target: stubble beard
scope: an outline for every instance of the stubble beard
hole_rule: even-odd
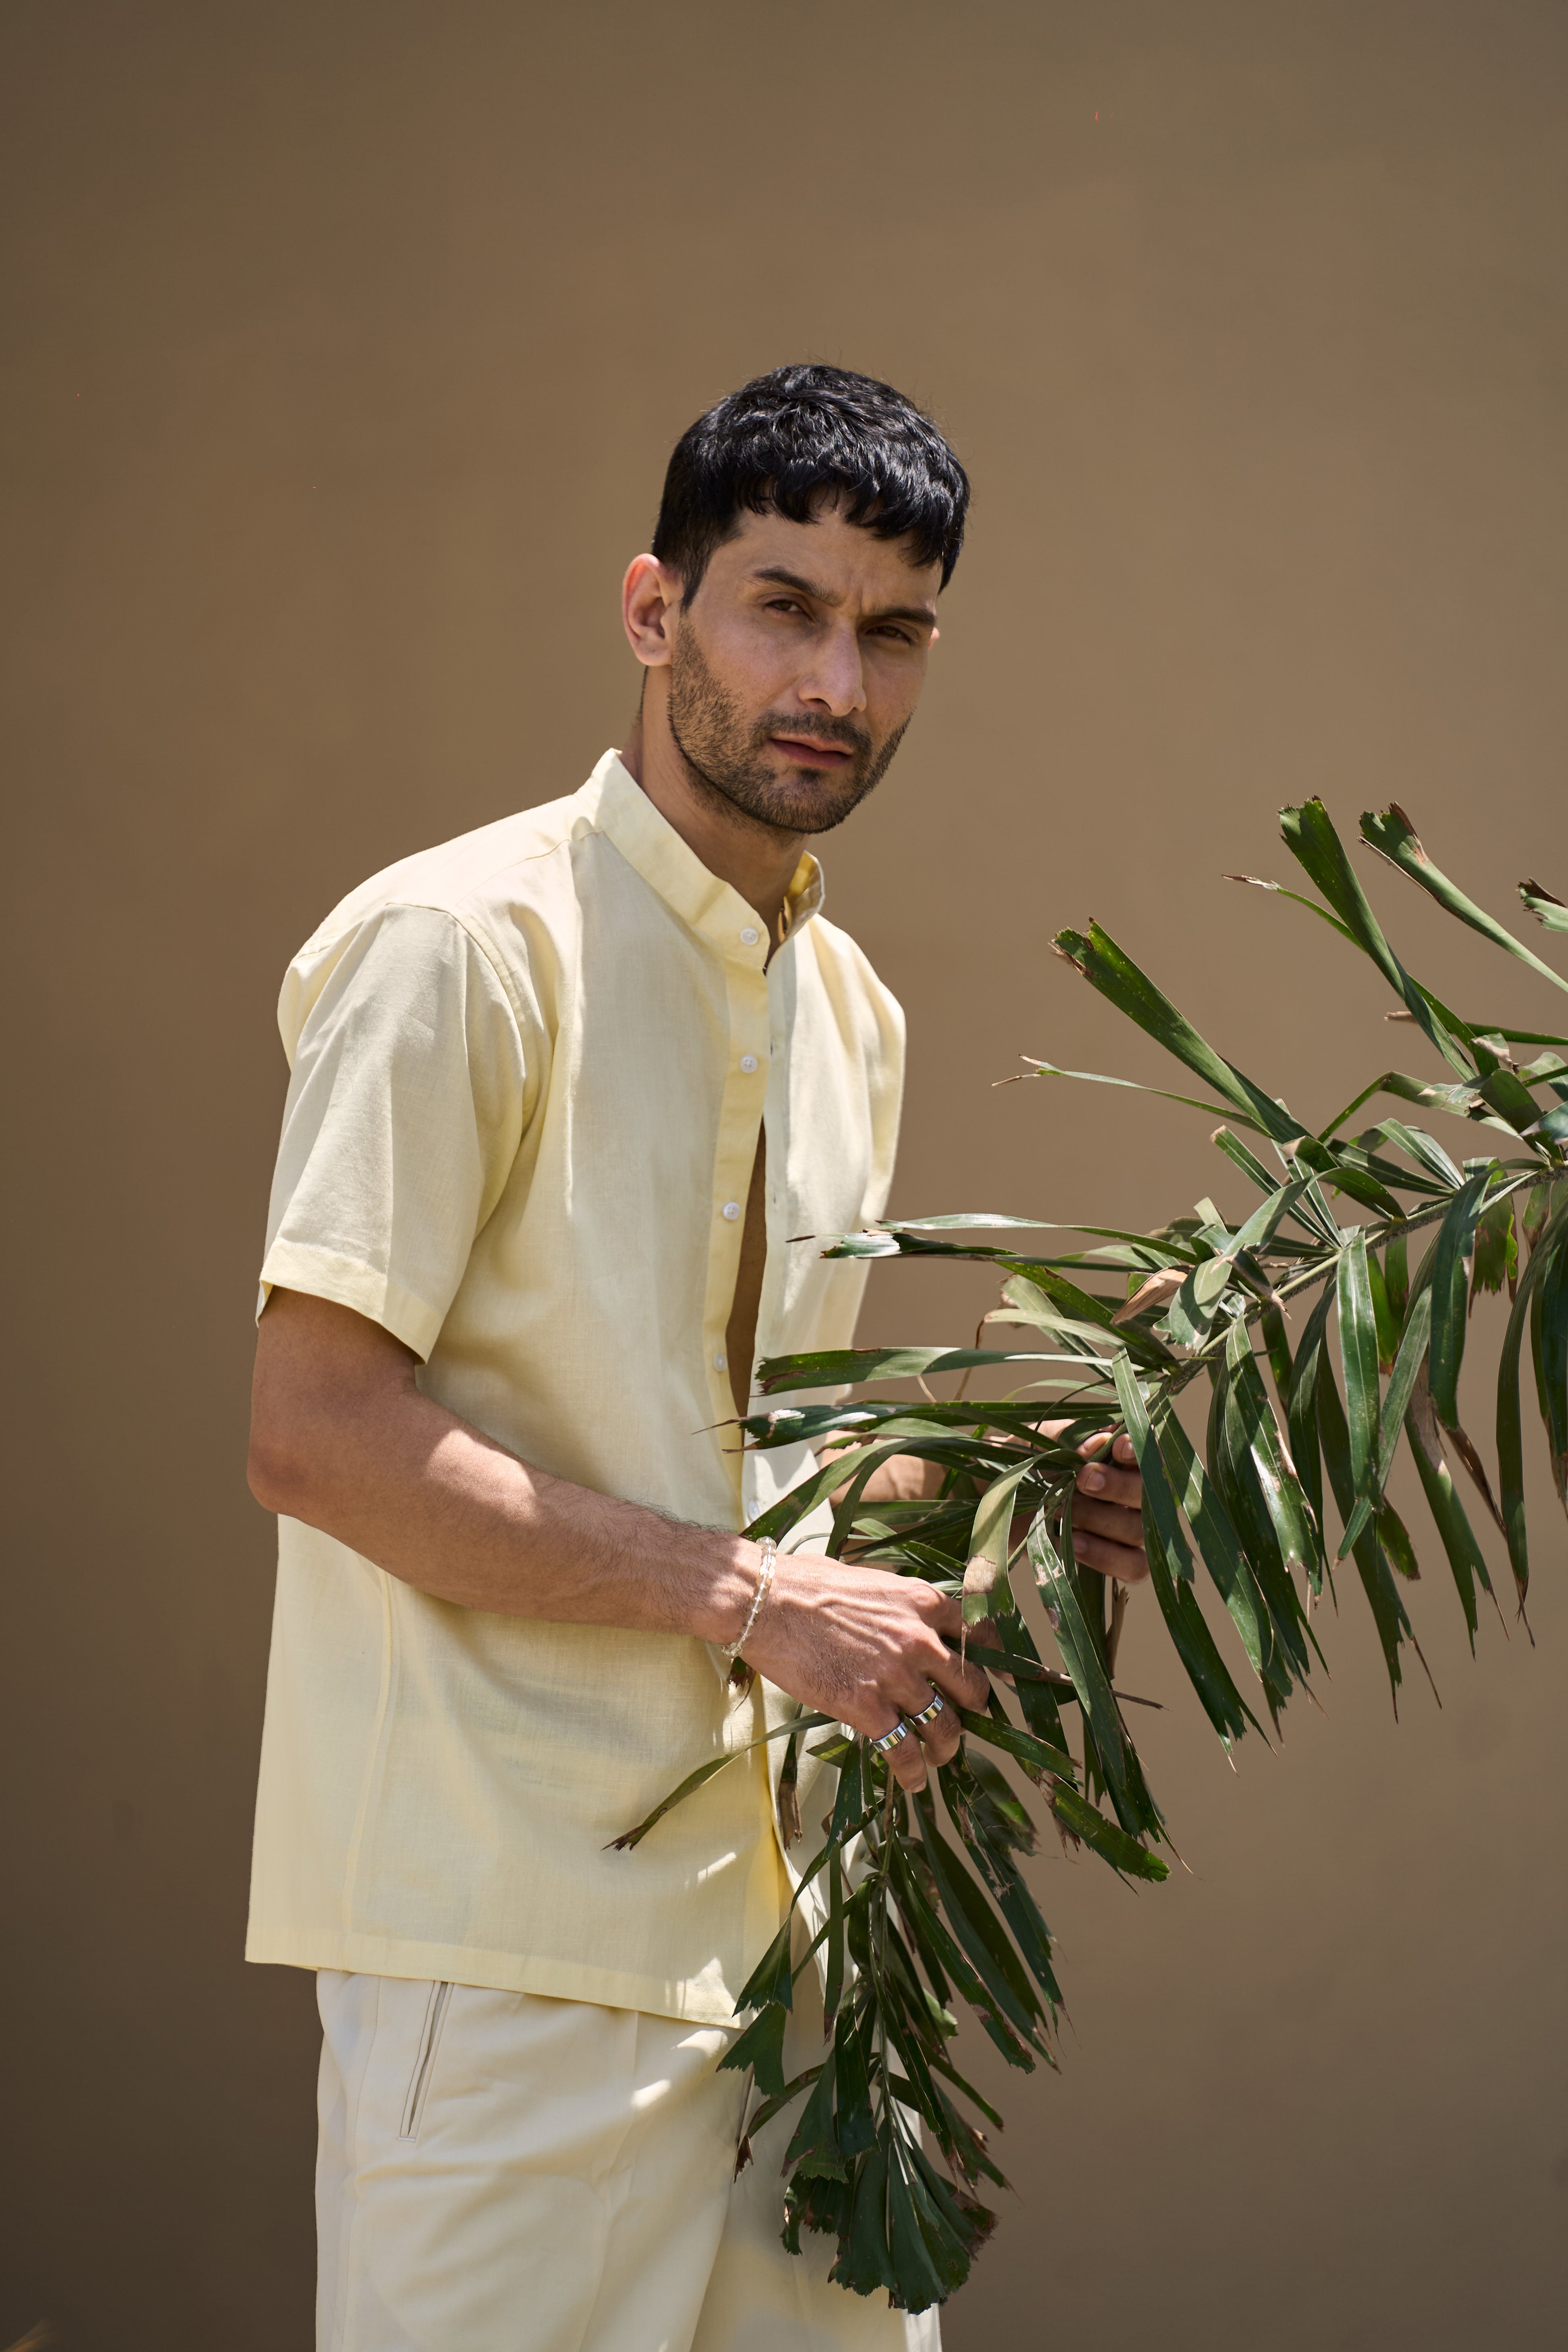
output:
[[[769,714],[748,722],[735,699],[710,670],[689,617],[679,628],[670,667],[668,720],[671,734],[697,788],[718,797],[754,823],[776,832],[796,835],[821,834],[839,825],[880,782],[901,740],[907,720],[877,750],[868,733],[847,719]],[[777,775],[764,763],[763,750],[775,731],[840,746],[854,754],[851,766],[837,771]]]

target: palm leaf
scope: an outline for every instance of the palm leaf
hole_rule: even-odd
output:
[[[1547,929],[1557,931],[1568,931],[1568,904],[1536,881],[1528,881],[1519,885],[1519,895],[1529,911]]]
[[[1448,912],[1560,988],[1568,989],[1568,982],[1510,934],[1466,895],[1429,857],[1406,815],[1396,802],[1382,812],[1363,814],[1360,832],[1367,843],[1436,899]]]
[[[812,1712],[772,1730],[838,1776],[818,1852],[798,1885],[825,1885],[818,1931],[828,2035],[821,2064],[784,2081],[783,2036],[799,1967],[787,1922],[763,1954],[741,1997],[752,2014],[724,2063],[755,2071],[764,2121],[800,2103],[785,2160],[786,2247],[809,2230],[834,2239],[833,2279],[918,2312],[959,2286],[996,2219],[971,2193],[981,2178],[1003,2180],[959,2102],[998,2122],[946,2054],[961,2002],[1015,2067],[1048,2062],[1059,2001],[1051,1937],[1019,1868],[1038,1831],[1003,1765],[1040,1791],[1056,1829],[1135,1884],[1163,1879],[1165,1830],[1125,1720],[1113,1667],[1125,1601],[1075,1559],[1071,1532],[1079,1444],[1097,1430],[1125,1429],[1140,1465],[1150,1591],[1186,1687],[1227,1747],[1256,1723],[1199,1601],[1199,1565],[1223,1601],[1276,1725],[1321,1648],[1311,1604],[1331,1575],[1324,1503],[1334,1501],[1397,1703],[1419,1564],[1388,1485],[1405,1436],[1474,1649],[1488,1565],[1449,1468],[1459,1462],[1502,1532],[1521,1604],[1529,1580],[1522,1399],[1527,1355],[1556,1488],[1568,1507],[1568,1067],[1558,1034],[1462,1018],[1407,969],[1388,939],[1321,801],[1282,811],[1281,833],[1322,898],[1283,890],[1373,962],[1448,1071],[1435,1079],[1381,1070],[1315,1133],[1215,1048],[1100,926],[1058,934],[1058,952],[1203,1084],[1202,1097],[1139,1088],[1220,1118],[1212,1139],[1255,1193],[1234,1224],[1210,1200],[1142,1234],[1116,1225],[955,1213],[820,1238],[826,1257],[986,1264],[1004,1288],[990,1319],[1034,1325],[1045,1337],[1037,1350],[935,1345],[824,1349],[763,1364],[764,1390],[819,1392],[1024,1366],[1061,1368],[1031,1388],[1070,1382],[1068,1427],[1047,1439],[1029,1395],[999,1402],[823,1398],[744,1417],[750,1446],[838,1445],[748,1530],[779,1538],[841,1487],[830,1542],[963,1598],[964,1622],[995,1625],[968,1656],[1005,1680],[984,1710],[962,1712],[960,1751],[912,1804],[870,1745]],[[1557,988],[1568,984],[1435,866],[1400,809],[1363,818],[1363,839],[1451,916]],[[1476,1291],[1512,1292],[1497,1380],[1498,1494],[1458,1412]],[[1378,1093],[1507,1138],[1506,1155],[1458,1159],[1402,1112],[1346,1134],[1352,1115]],[[867,1505],[868,1481],[896,1451],[938,1465],[943,1492],[931,1502]],[[633,1845],[744,1749],[706,1759],[619,1843]],[[1206,1460],[1183,1427],[1179,1399],[1208,1382]],[[1531,882],[1521,897],[1546,929],[1568,930],[1568,905]],[[1063,1666],[1043,1666],[1024,1601],[1045,1608]],[[1015,1591],[1012,1528],[1023,1513],[1034,1593]],[[1041,1255],[1025,1233],[1064,1233],[1100,1245]],[[1033,1074],[1131,1085],[1029,1058]],[[952,2174],[945,2179],[917,2138],[912,2113]],[[1258,1355],[1267,1353],[1281,1410],[1271,1405]],[[1274,1172],[1237,1129],[1272,1149]],[[1544,1049],[1521,1067],[1513,1045]]]

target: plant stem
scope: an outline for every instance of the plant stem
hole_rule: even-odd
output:
[[[1274,1287],[1271,1299],[1257,1301],[1241,1319],[1248,1327],[1258,1321],[1268,1308],[1331,1277],[1337,1271],[1339,1254],[1336,1250],[1326,1264],[1317,1263]],[[1441,1221],[1451,1203],[1446,1199],[1406,1218],[1384,1220],[1380,1225],[1362,1228],[1369,1253],[1396,1234],[1405,1235]],[[1232,1318],[1226,1318],[1226,1328],[1215,1331],[1169,1376],[1168,1394],[1178,1394],[1214,1355],[1223,1353]],[[1540,1169],[1531,1169],[1489,1192],[1486,1202],[1489,1206],[1542,1181]]]
[[[1106,1642],[1106,1657],[1108,1679],[1113,1682],[1121,1632],[1130,1596],[1128,1585],[1119,1580],[1113,1580],[1110,1606],[1110,1622]]]

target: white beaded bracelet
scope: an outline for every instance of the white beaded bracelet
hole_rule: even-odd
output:
[[[751,1636],[773,1582],[776,1560],[776,1545],[772,1538],[764,1538],[761,1542],[762,1565],[757,1585],[742,1633],[733,1644],[724,1646],[721,1654],[732,1662],[738,1658]]]

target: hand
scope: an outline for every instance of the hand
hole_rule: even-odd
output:
[[[842,1722],[860,1736],[879,1737],[923,1709],[940,1694],[946,1703],[932,1723],[911,1731],[885,1758],[898,1784],[913,1794],[926,1786],[929,1765],[946,1763],[957,1749],[962,1732],[955,1707],[980,1708],[986,1703],[987,1677],[947,1645],[962,1639],[960,1604],[917,1579],[812,1554],[780,1555],[771,1591],[745,1648],[745,1662],[809,1708]]]
[[[1079,1564],[1130,1584],[1146,1579],[1148,1572],[1142,1518],[1142,1484],[1132,1445],[1126,1433],[1117,1435],[1109,1454],[1105,1452],[1110,1432],[1100,1432],[1079,1445],[1079,1453],[1089,1459],[1076,1479],[1077,1496],[1073,1511],[1074,1552]],[[1059,1435],[1070,1423],[1049,1423],[1041,1424],[1042,1435]]]
[[[1142,1485],[1131,1443],[1125,1433],[1118,1435],[1108,1457],[1104,1453],[1110,1433],[1102,1431],[1082,1443],[1079,1449],[1087,1464],[1077,1478],[1078,1497],[1074,1507],[1074,1549],[1079,1564],[1128,1583],[1142,1581],[1148,1574],[1142,1520]],[[910,1455],[896,1455],[879,1466],[862,1492],[865,1503],[934,1499],[942,1490],[942,1466]],[[1039,1424],[1042,1436],[1059,1437],[1072,1423],[1058,1420]],[[1012,1539],[1021,1544],[1027,1530],[1027,1518],[1015,1521]],[[837,1507],[844,1489],[831,1498]]]

